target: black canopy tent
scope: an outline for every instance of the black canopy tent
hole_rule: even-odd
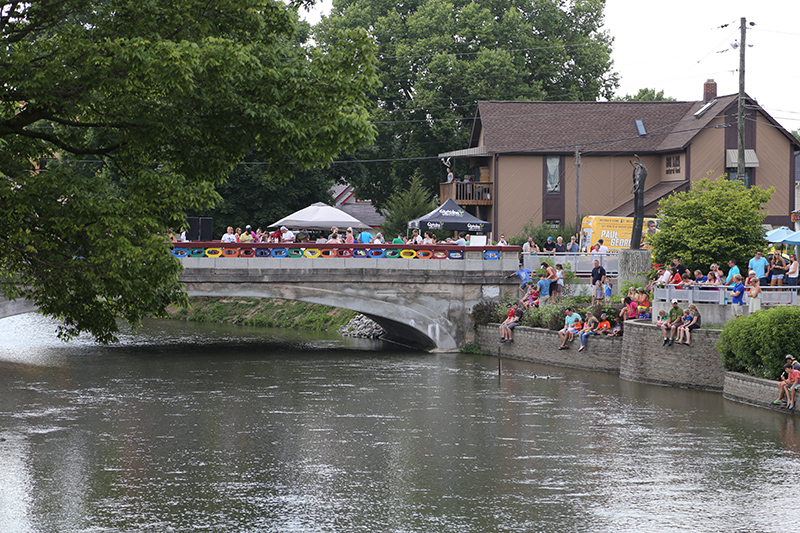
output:
[[[492,229],[492,224],[481,220],[467,212],[452,199],[448,199],[446,202],[423,217],[408,222],[408,229],[417,229],[421,231],[436,230],[448,230],[464,232],[469,232],[490,233]]]

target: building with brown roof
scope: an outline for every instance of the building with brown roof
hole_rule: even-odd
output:
[[[599,102],[479,101],[469,145],[466,149],[440,154],[442,158],[467,159],[471,170],[464,183],[441,184],[440,201],[451,197],[473,214],[494,224],[495,231],[516,236],[529,220],[562,224],[575,221],[578,215],[633,216],[632,161],[637,154],[649,171],[645,186],[645,209],[648,216],[656,215],[658,200],[675,192],[687,190],[704,177],[727,174],[731,180],[737,178],[737,95],[716,96],[716,82],[708,79],[704,88],[704,100],[692,102],[659,101]],[[765,224],[788,225],[790,212],[795,209],[794,182],[796,153],[800,150],[800,143],[753,100],[747,97],[745,119],[745,184],[776,189],[767,207]]]

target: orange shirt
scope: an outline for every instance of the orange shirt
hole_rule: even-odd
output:
[[[611,327],[610,323],[608,320],[604,320],[599,323],[597,329],[598,330],[610,329]]]

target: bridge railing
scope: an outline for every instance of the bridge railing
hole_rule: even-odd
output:
[[[709,304],[727,305],[731,303],[731,296],[732,286],[702,286],[678,287],[674,285],[668,285],[654,290],[654,300],[670,302],[675,299],[682,303]],[[798,305],[797,287],[773,287],[761,287],[761,301],[763,306],[792,305]],[[749,304],[750,297],[745,293],[743,300],[745,304]]]
[[[179,258],[310,258],[349,258],[353,259],[366,258],[389,259],[448,259],[452,260],[469,259],[495,260],[517,258],[521,248],[516,246],[463,246],[439,244],[435,245],[381,244],[367,244],[355,243],[351,244],[283,243],[224,243],[217,241],[173,242],[172,251],[173,255]]]

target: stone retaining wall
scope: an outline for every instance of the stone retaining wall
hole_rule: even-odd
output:
[[[772,401],[778,397],[778,382],[776,381],[758,378],[734,372],[726,372],[724,386],[723,397],[730,400],[755,406],[785,412],[791,412],[783,406],[772,405]]]
[[[625,333],[620,366],[620,377],[631,381],[716,391],[723,391],[725,370],[722,364],[721,357],[715,346],[720,334],[719,330],[701,329],[692,332],[691,346],[680,345],[664,346],[662,333],[660,327],[641,321],[627,321],[625,325]]]
[[[660,328],[645,321],[628,321],[626,325],[625,337],[619,338],[593,336],[588,339],[586,351],[578,352],[579,341],[575,339],[569,350],[557,350],[560,341],[556,331],[520,326],[514,329],[514,343],[496,344],[499,339],[498,324],[475,327],[476,342],[484,349],[493,354],[499,353],[502,357],[526,360],[550,365],[616,373],[623,379],[630,381],[722,392],[725,399],[786,413],[795,413],[781,406],[771,404],[778,394],[776,381],[756,378],[724,370],[720,355],[715,346],[720,334],[719,330],[700,329],[692,335],[692,347],[682,345],[664,346]]]
[[[620,355],[622,348],[622,338],[594,335],[587,340],[587,349],[579,353],[578,349],[580,345],[577,337],[567,350],[557,350],[561,342],[556,331],[545,329],[520,326],[514,328],[513,343],[498,344],[499,338],[498,324],[476,327],[476,343],[492,354],[497,354],[499,349],[502,357],[526,360],[557,366],[608,372],[619,374],[620,368]]]
[[[621,337],[593,336],[588,339],[586,351],[578,352],[579,342],[577,337],[568,350],[557,350],[560,343],[557,332],[545,329],[520,326],[514,329],[514,343],[497,344],[499,337],[498,325],[476,326],[476,342],[484,349],[495,355],[499,349],[502,357],[527,360],[559,366],[616,373],[622,378],[631,381],[715,391],[722,391],[725,372],[715,345],[719,335],[719,330],[700,330],[693,335],[691,347],[682,345],[664,346],[660,328],[645,321],[627,321],[625,328],[625,336]]]

